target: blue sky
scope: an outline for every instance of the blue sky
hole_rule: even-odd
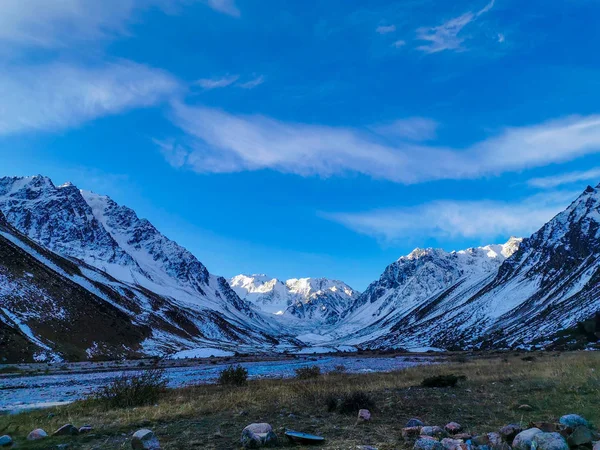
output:
[[[507,240],[511,235],[529,235],[564,207],[587,185],[600,183],[600,58],[596,57],[600,31],[593,19],[600,14],[600,4],[592,0],[551,1],[475,1],[229,0],[67,0],[60,2],[5,0],[0,5],[0,175],[46,174],[59,184],[69,180],[84,189],[107,194],[151,220],[165,234],[193,251],[211,272],[230,277],[239,273],[265,273],[277,277],[323,276],[340,279],[360,290],[379,276],[387,264],[418,246],[433,246],[451,250]]]

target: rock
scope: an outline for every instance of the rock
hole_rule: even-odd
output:
[[[140,429],[134,433],[131,443],[132,448],[136,450],[161,449],[160,444],[156,436],[151,430],[147,429]]]
[[[31,431],[27,437],[27,440],[31,441],[36,440],[40,440],[48,437],[48,434],[42,429],[36,429],[32,431]]]
[[[401,432],[402,436],[404,440],[410,440],[418,438],[421,433],[421,427],[417,426],[413,426],[415,427],[407,427],[402,429]]]
[[[543,432],[541,433],[537,433],[533,438],[533,442],[537,444],[536,448],[539,450],[569,450],[569,446],[567,442],[561,434],[556,432],[548,433]]]
[[[371,418],[371,414],[369,410],[365,409],[360,409],[358,415],[358,419],[364,421],[369,421]]]
[[[454,435],[462,431],[462,426],[459,424],[455,422],[451,422],[447,424],[446,424],[444,428],[446,432],[447,432],[452,435]]]
[[[521,432],[517,434],[512,443],[513,449],[518,450],[530,450],[533,442],[533,438],[538,434],[543,432],[537,428],[531,428]]]
[[[449,438],[446,438],[442,439],[441,443],[444,449],[449,450],[468,450],[468,446],[464,441],[456,439]]]
[[[0,437],[0,446],[2,447],[9,446],[13,444],[13,442],[12,438],[8,435],[4,435]]]
[[[277,435],[273,431],[271,425],[267,423],[254,423],[245,427],[242,432],[241,443],[244,448],[260,448],[260,447],[276,445],[278,441]]]
[[[411,418],[407,423],[405,427],[408,428],[416,427],[420,427],[425,426],[424,422],[423,422],[418,418]]]
[[[517,409],[523,411],[533,411],[534,409],[531,405],[525,404],[519,405]]]
[[[416,450],[444,450],[444,448],[440,442],[430,437],[423,437],[416,440],[413,449]]]
[[[600,450],[600,441],[596,442],[595,442],[593,446],[593,450]]]
[[[53,436],[72,436],[77,435],[79,434],[79,430],[77,428],[70,424],[65,424],[53,433]]]
[[[524,429],[518,424],[509,424],[499,430],[499,433],[507,444],[512,444],[514,438]]]
[[[548,422],[530,422],[528,428],[538,428],[544,432],[553,432],[558,431],[562,428],[565,428],[559,424]]]
[[[468,433],[459,433],[453,436],[454,439],[459,439],[465,441],[472,439],[472,435]]]
[[[356,447],[358,448],[356,449],[361,450],[378,450],[378,448],[372,446],[366,445],[360,445]]]
[[[93,431],[93,427],[89,425],[85,425],[81,427],[80,426],[79,430],[78,430],[80,434],[91,433],[89,432]]]
[[[489,432],[491,433],[487,433],[488,440],[492,447],[497,448],[499,448],[503,446],[504,442],[500,433],[494,432]]]
[[[582,417],[576,414],[570,414],[562,416],[559,420],[559,423],[567,427],[574,429],[578,426],[584,426],[589,428],[590,426],[588,421]]]
[[[422,428],[421,426],[420,434],[425,436],[429,436],[433,437],[440,438],[446,437],[447,434],[441,427],[437,426],[423,426]]]
[[[581,426],[576,427],[567,440],[568,444],[572,447],[588,444],[592,442],[593,438],[592,432],[585,426],[579,425]]]

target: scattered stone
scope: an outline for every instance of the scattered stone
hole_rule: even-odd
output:
[[[419,426],[415,426],[413,427],[407,427],[402,429],[401,432],[402,436],[404,440],[410,440],[418,438],[421,433],[421,427]]]
[[[487,433],[488,440],[492,447],[497,448],[498,446],[498,448],[503,446],[504,442],[500,433],[494,432],[490,432],[492,433]]]
[[[420,434],[425,436],[429,436],[433,437],[440,438],[446,437],[447,434],[441,427],[437,426],[423,426],[422,428],[421,426]]]
[[[135,432],[132,438],[131,445],[134,450],[150,450],[161,449],[160,444],[156,436],[151,430],[147,429],[142,429]]]
[[[460,433],[453,436],[454,439],[459,439],[465,441],[472,439],[472,435],[468,433]]]
[[[42,429],[36,429],[29,433],[28,437],[27,435],[27,440],[31,441],[36,440],[40,440],[48,437],[48,434]]]
[[[591,443],[593,439],[592,432],[585,426],[579,425],[581,426],[576,427],[567,440],[569,446],[573,447],[587,444]]]
[[[499,433],[507,444],[512,444],[514,438],[524,429],[518,424],[509,424],[499,430]]]
[[[517,434],[512,443],[513,449],[518,450],[530,450],[533,442],[533,438],[538,434],[543,432],[537,428],[531,428],[521,432]]]
[[[271,425],[267,423],[254,423],[245,427],[242,432],[241,441],[243,448],[259,448],[265,446],[277,445],[278,440],[277,436],[273,431]]]
[[[9,446],[13,444],[13,442],[12,438],[8,435],[4,435],[0,437],[0,446],[2,447]]]
[[[70,424],[65,424],[53,433],[53,436],[72,436],[77,435],[79,434],[79,430],[74,426]]]
[[[406,428],[419,427],[425,426],[425,423],[423,422],[418,418],[412,418],[407,422],[406,427]]]
[[[85,425],[81,427],[80,426],[79,430],[78,430],[80,434],[84,434],[89,433],[92,431],[93,431],[93,427],[90,425]]]
[[[367,409],[360,409],[358,413],[358,419],[364,421],[369,421],[371,418],[371,414],[369,410]]]
[[[559,423],[570,428],[574,429],[578,426],[584,426],[589,428],[590,425],[588,421],[582,417],[576,414],[570,414],[562,416],[559,420]]]
[[[526,404],[522,404],[516,409],[523,411],[532,411],[535,409],[530,405]]]
[[[459,424],[455,422],[451,422],[447,424],[446,424],[444,428],[446,432],[447,432],[452,435],[454,435],[462,431],[462,426]]]
[[[468,446],[466,445],[464,441],[456,439],[448,438],[444,438],[441,442],[442,445],[445,450],[468,450]]]
[[[533,442],[537,444],[536,447],[539,450],[569,450],[569,445],[561,434],[556,432],[548,433],[543,432],[541,433],[537,433],[533,438]]]
[[[430,437],[423,437],[416,440],[413,449],[416,450],[444,450],[444,448],[440,442]]]
[[[483,434],[485,435],[480,435],[474,436],[471,440],[473,445],[478,446],[476,447],[486,446],[490,446],[491,443],[489,438],[487,434]]]

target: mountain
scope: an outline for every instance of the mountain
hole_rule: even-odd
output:
[[[309,278],[291,279],[283,281],[263,275],[239,275],[230,279],[229,283],[233,290],[242,298],[252,303],[265,312],[279,316],[296,318],[305,321],[311,321],[316,324],[323,324],[332,325],[338,322],[341,316],[358,297],[359,293],[343,282],[324,278]]]
[[[45,176],[22,178],[10,177],[0,178],[0,209],[3,213],[5,239],[13,235],[13,242],[27,242],[20,249],[28,254],[45,252],[71,269],[64,272],[86,280],[81,282],[86,293],[72,299],[69,308],[63,308],[82,330],[92,322],[91,316],[79,316],[74,314],[89,295],[109,303],[116,303],[136,330],[143,330],[143,339],[128,340],[126,353],[152,354],[169,353],[192,348],[213,346],[231,348],[267,349],[279,345],[289,345],[284,330],[247,302],[238,297],[224,278],[212,275],[191,253],[159,233],[147,220],[141,219],[130,209],[116,204],[110,198],[79,190],[71,184],[56,186]],[[28,338],[30,342],[51,342],[46,329],[29,325],[29,320],[41,320],[34,300],[13,289],[15,285],[5,280],[0,285],[0,297],[6,317],[11,317],[12,328],[21,323],[35,331]],[[105,337],[94,342],[100,347],[111,340],[112,327],[105,327]],[[119,356],[113,347],[106,347],[106,351],[97,352],[97,357]],[[79,348],[73,351],[80,358],[84,357]],[[21,278],[21,285],[29,280]]]
[[[491,246],[459,252],[448,253],[438,250],[418,250],[390,265],[379,279],[361,295],[338,326],[337,338],[345,343],[367,347],[502,348],[546,348],[556,346],[582,345],[582,338],[596,341],[600,334],[600,319],[595,319],[600,309],[600,187],[589,187],[564,211],[556,216],[530,237],[520,241],[513,238],[504,246]]]

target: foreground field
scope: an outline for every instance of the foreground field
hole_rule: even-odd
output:
[[[494,431],[510,422],[554,421],[563,414],[577,413],[596,424],[600,424],[600,354],[593,352],[572,353],[501,354],[484,357],[457,357],[451,362],[434,366],[421,366],[391,373],[353,375],[341,373],[324,375],[312,380],[272,380],[252,381],[245,387],[224,387],[209,385],[167,391],[155,406],[108,410],[87,401],[53,409],[0,417],[0,434],[11,434],[21,449],[56,448],[57,444],[68,443],[72,449],[105,449],[130,448],[129,438],[138,428],[150,428],[157,434],[164,449],[238,449],[241,430],[251,422],[269,422],[282,438],[284,428],[319,434],[327,438],[326,449],[353,449],[363,445],[370,445],[382,450],[408,447],[401,439],[400,430],[411,417],[419,416],[425,423],[442,426],[451,421],[460,422],[469,432],[480,433]],[[356,416],[327,411],[327,400],[358,391],[363,392],[373,401],[371,422],[357,424]],[[94,433],[75,437],[50,438],[36,443],[25,442],[26,435],[36,427],[52,432],[67,422],[79,426],[90,423],[94,428]],[[426,376],[451,373],[467,377],[454,388],[424,388],[419,385]],[[518,408],[524,404],[532,406],[531,412]],[[294,446],[281,439],[282,447]]]

